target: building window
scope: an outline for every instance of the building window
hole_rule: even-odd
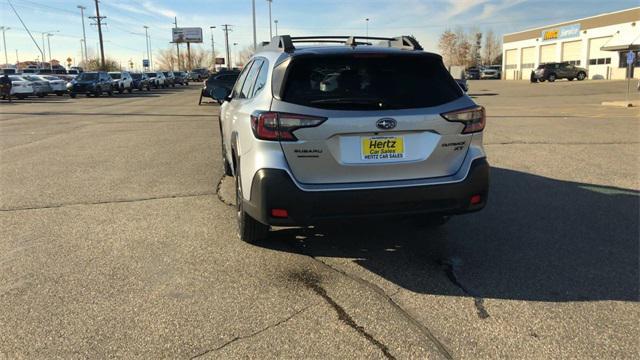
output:
[[[523,68],[521,69],[534,68],[535,64],[533,63],[523,63],[521,67]]]
[[[623,51],[619,52],[619,68],[626,68],[627,66],[626,60],[627,52],[629,51]],[[635,61],[634,66],[636,67],[640,67],[640,53],[636,53]]]
[[[611,58],[609,57],[607,58],[601,58],[593,59],[589,59],[589,65],[597,65],[610,64],[611,62]]]
[[[507,64],[505,67],[506,70],[517,69],[517,64]]]
[[[565,61],[568,63],[575,66],[579,66],[581,64],[581,60],[571,60],[569,61]]]

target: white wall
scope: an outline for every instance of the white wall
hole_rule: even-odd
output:
[[[569,38],[551,41],[541,41],[541,38],[530,39],[503,44],[503,76],[505,79],[514,78],[514,74],[519,78],[528,78],[528,74],[522,74],[521,64],[519,62],[516,69],[505,69],[506,63],[506,50],[517,49],[517,53],[520,54],[522,48],[536,46],[535,52],[536,56],[535,68],[540,64],[540,45],[556,44],[556,57],[555,61],[560,62],[562,58],[562,43],[572,41],[581,40],[581,61],[580,66],[588,69],[590,78],[597,77],[595,78],[616,79],[624,79],[625,73],[625,69],[619,67],[619,55],[617,51],[606,52],[611,59],[611,63],[607,65],[589,65],[589,40],[595,38],[599,38],[607,36],[612,36],[619,32],[623,35],[627,32],[634,34],[640,33],[640,18],[633,27],[630,23],[625,23],[603,27],[584,30],[580,30],[580,37]],[[634,78],[640,78],[640,69],[636,69],[634,73]],[[514,73],[507,77],[508,72]]]

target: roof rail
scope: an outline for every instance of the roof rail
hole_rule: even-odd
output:
[[[374,45],[369,40],[380,41],[377,45],[408,50],[424,50],[419,43],[413,36],[400,36],[391,38],[385,37],[357,36],[314,36],[292,37],[288,35],[281,35],[272,38],[271,42],[263,42],[263,49],[288,52],[293,52],[295,49],[294,43],[332,43],[343,44],[354,47],[361,45]]]

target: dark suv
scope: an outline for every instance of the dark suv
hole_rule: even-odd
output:
[[[578,67],[567,62],[562,62],[558,63],[548,63],[540,65],[535,71],[532,80],[536,80],[542,82],[546,80],[550,82],[564,78],[571,81],[575,78],[582,82],[587,76],[587,70],[584,68]]]
[[[78,75],[74,80],[67,84],[68,91],[71,98],[75,98],[78,93],[83,93],[88,96],[93,95],[97,97],[106,92],[109,96],[113,96],[112,79],[107,72],[101,71],[99,72],[84,72]]]
[[[133,80],[132,84],[133,88],[135,88],[141,91],[146,88],[147,92],[151,90],[151,86],[149,78],[146,73],[131,73],[131,76]]]

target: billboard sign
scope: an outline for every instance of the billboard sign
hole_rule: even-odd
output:
[[[578,37],[580,33],[580,24],[575,24],[552,29],[542,31],[542,41],[549,41],[563,39]]]
[[[224,65],[225,63],[225,58],[215,58],[215,64],[218,65]]]
[[[143,67],[149,67],[149,60],[147,59],[143,59],[142,61]]]
[[[177,43],[203,43],[203,33],[201,28],[193,27],[195,28],[172,28],[172,42]]]

